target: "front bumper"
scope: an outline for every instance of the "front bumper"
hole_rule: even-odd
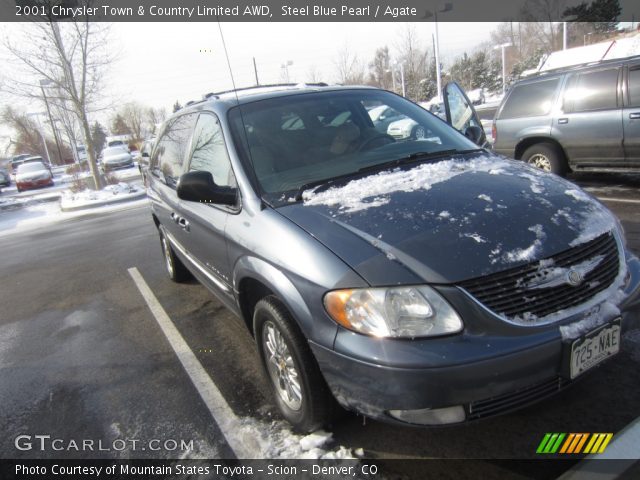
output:
[[[337,335],[333,350],[311,343],[311,347],[329,387],[340,404],[346,408],[380,420],[398,422],[389,415],[389,410],[410,410],[435,409],[462,406],[467,421],[508,412],[536,402],[554,394],[573,382],[563,378],[563,343],[558,324],[535,327],[500,325],[501,330],[489,334],[485,326],[501,321],[479,307],[455,300],[455,288],[446,293],[456,306],[464,305],[459,312],[465,319],[474,318],[473,326],[469,324],[462,334],[439,338],[406,340],[380,339],[357,334],[341,328]],[[625,289],[627,296],[621,306],[623,331],[640,326],[640,261],[632,256],[627,261],[630,277]],[[579,316],[568,321],[580,320]]]

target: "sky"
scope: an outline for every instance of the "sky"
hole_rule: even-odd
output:
[[[217,23],[136,23],[113,24],[112,32],[118,52],[118,61],[109,77],[111,90],[114,95],[121,95],[122,101],[136,100],[149,105],[170,107],[177,99],[180,103],[201,98],[202,94],[233,88]],[[252,61],[255,57],[260,83],[276,83],[284,80],[282,64],[292,62],[288,69],[290,82],[310,81],[310,72],[313,68],[321,80],[329,83],[337,81],[335,61],[340,51],[347,48],[366,64],[373,58],[376,48],[388,45],[393,57],[406,23],[222,23],[221,25],[237,87],[253,85],[256,80]],[[482,43],[489,40],[489,33],[496,24],[469,23],[465,24],[441,23],[439,27],[441,57],[447,59],[475,49]],[[433,23],[412,24],[422,46],[432,48]]]
[[[219,29],[218,23],[148,23],[112,23],[111,28],[111,44],[107,47],[114,53],[115,61],[103,77],[104,94],[116,107],[133,100],[147,106],[166,108],[169,112],[174,103],[200,99],[205,93],[233,88]],[[282,64],[292,62],[288,69],[290,82],[310,81],[310,71],[315,70],[319,80],[329,83],[337,81],[335,62],[341,50],[347,48],[366,65],[372,59],[376,49],[388,45],[393,59],[397,54],[397,46],[404,30],[409,27],[414,28],[422,48],[432,48],[433,22],[409,24],[403,23],[250,23],[222,22],[221,27],[227,47],[236,85],[240,87],[256,84],[253,63],[255,57],[260,83],[278,83],[284,80]],[[495,23],[441,23],[439,29],[441,59],[450,60],[466,51],[470,52],[489,39]],[[24,100],[2,97],[2,101],[32,111],[43,111],[43,105],[25,105]],[[0,157],[4,155],[11,132],[0,124]],[[28,27],[23,24],[0,24],[3,35],[11,35],[16,29],[23,30]],[[112,112],[103,112],[91,120],[97,120],[106,125]],[[0,44],[0,57],[4,55]]]

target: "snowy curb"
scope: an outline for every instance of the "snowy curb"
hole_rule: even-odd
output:
[[[28,196],[16,199],[17,201],[4,202],[0,198],[0,211],[5,211],[16,210],[37,204],[45,202],[51,202],[60,200],[61,196],[60,192],[47,195],[41,195]]]
[[[118,195],[111,199],[102,200],[88,201],[78,204],[72,201],[66,201],[61,198],[60,205],[61,211],[68,212],[88,209],[136,200],[146,197],[146,193],[145,189],[140,191],[137,191],[130,194],[122,195]]]

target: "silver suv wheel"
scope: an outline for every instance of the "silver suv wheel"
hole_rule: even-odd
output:
[[[536,167],[548,172],[552,171],[551,162],[549,158],[543,154],[538,153],[529,158],[528,163]]]

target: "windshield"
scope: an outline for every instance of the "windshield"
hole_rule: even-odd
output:
[[[128,153],[123,147],[119,146],[112,146],[114,147],[109,147],[104,149],[102,153],[104,157],[111,156],[122,155]]]
[[[298,190],[301,186],[327,179],[346,175],[418,153],[432,154],[441,151],[474,150],[477,146],[439,119],[413,103],[389,92],[363,89],[358,90],[323,92],[282,97],[254,102],[232,109],[228,115],[238,151],[253,168],[260,186],[265,193],[273,194]]]
[[[42,163],[36,162],[31,162],[29,163],[25,163],[18,166],[17,174],[18,173],[34,172],[39,171],[46,170],[46,168]]]

